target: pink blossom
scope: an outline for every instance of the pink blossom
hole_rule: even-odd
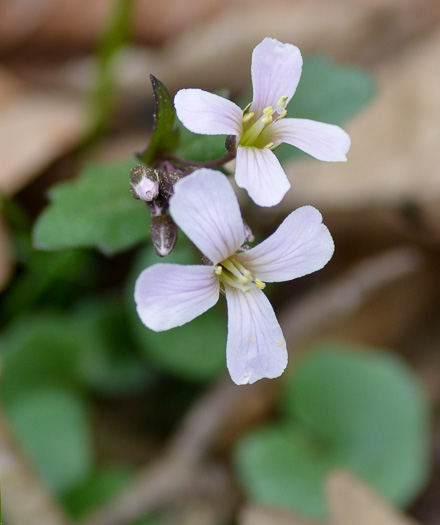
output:
[[[236,136],[237,152],[235,177],[238,186],[245,188],[254,202],[261,206],[274,206],[280,202],[290,187],[290,183],[273,150],[284,142],[293,145],[319,160],[326,161],[346,161],[346,155],[350,146],[350,138],[339,126],[303,119],[284,118],[286,114],[286,107],[296,90],[302,72],[302,58],[298,48],[290,44],[284,44],[275,39],[266,38],[253,50],[251,67],[253,90],[253,101],[243,110],[231,101],[214,94],[198,89],[182,89],[175,96],[175,106],[177,115],[186,128],[195,133],[213,135],[223,134]]]
[[[185,177],[176,184],[174,194],[170,201],[170,214],[175,222],[202,253],[212,262],[208,265],[156,264],[144,270],[136,280],[135,299],[140,320],[150,329],[159,332],[183,325],[200,315],[217,303],[221,291],[226,295],[228,314],[227,364],[233,382],[240,384],[252,383],[264,377],[271,378],[278,377],[287,365],[286,342],[272,307],[263,291],[266,282],[287,281],[311,273],[323,267],[331,258],[334,248],[333,242],[318,210],[310,206],[304,206],[291,213],[273,234],[260,244],[247,250],[239,251],[245,241],[246,234],[237,199],[232,188],[222,173],[203,168]]]

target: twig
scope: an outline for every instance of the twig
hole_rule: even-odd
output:
[[[4,522],[10,525],[68,525],[70,522],[58,504],[46,489],[43,483],[36,475],[19,448],[9,430],[7,421],[0,409],[0,469],[2,485],[2,506]]]
[[[122,525],[162,507],[171,501],[200,475],[202,461],[207,455],[214,444],[218,435],[232,419],[235,407],[242,405],[252,388],[254,393],[266,387],[264,382],[244,387],[235,386],[228,378],[220,382],[199,399],[178,428],[161,458],[143,469],[129,490],[111,503],[83,521],[82,525]],[[400,248],[385,252],[380,255],[357,264],[342,277],[327,285],[311,292],[303,298],[288,306],[280,317],[288,343],[292,345],[314,332],[334,322],[350,315],[369,299],[371,295],[390,283],[406,275],[413,273],[420,265],[421,258],[418,251],[407,248]]]
[[[301,299],[286,305],[280,318],[286,340],[291,344],[297,343],[312,333],[325,328],[347,317],[358,310],[374,294],[393,282],[415,272],[420,267],[422,260],[421,252],[416,249],[408,247],[400,247],[383,252],[379,255],[365,259],[356,264],[341,277],[326,285],[313,290]]]

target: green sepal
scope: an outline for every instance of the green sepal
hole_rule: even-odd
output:
[[[161,154],[172,152],[177,146],[179,142],[179,133],[178,129],[175,125],[176,114],[173,102],[165,85],[151,74],[150,79],[152,83],[154,97],[155,101],[154,128],[152,136],[149,144],[146,150],[136,155],[140,161],[147,165],[151,165]]]

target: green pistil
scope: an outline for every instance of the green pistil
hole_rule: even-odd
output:
[[[278,101],[275,109],[271,106],[264,108],[262,116],[256,120],[254,113],[250,111],[250,105],[243,111],[243,133],[238,144],[240,146],[254,147],[262,149],[271,149],[274,145],[274,143],[270,141],[270,134],[267,130],[273,122],[282,118],[286,115],[287,112],[285,108],[288,98],[287,96],[282,96]]]
[[[251,290],[251,283],[254,283],[259,289],[264,289],[265,285],[258,279],[254,278],[251,272],[240,263],[232,258],[230,258],[223,261],[215,268],[215,272],[221,283],[226,284],[234,288],[247,292]]]

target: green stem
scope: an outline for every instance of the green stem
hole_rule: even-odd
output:
[[[115,78],[117,58],[119,53],[127,42],[130,35],[134,8],[136,0],[115,0],[113,11],[109,21],[108,25],[104,31],[97,49],[97,75],[90,99],[91,110],[93,115],[91,136],[95,137],[99,136],[107,130],[110,124],[114,107],[116,95],[116,78]]]
[[[226,163],[235,158],[235,154],[228,152],[221,157],[215,160],[202,162],[194,161],[171,155],[166,155],[166,160],[188,166],[201,167],[209,168],[213,169],[214,168],[218,168],[222,166]]]

